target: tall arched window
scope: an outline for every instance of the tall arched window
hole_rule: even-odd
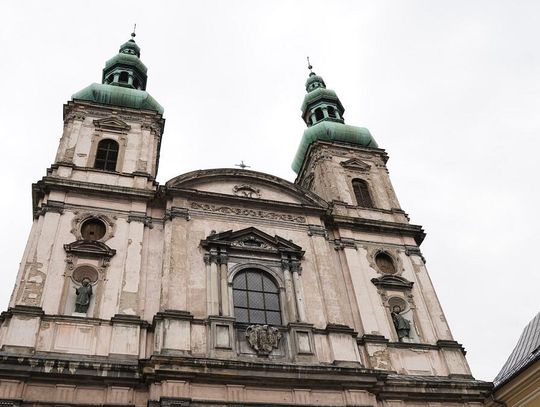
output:
[[[111,139],[103,139],[98,144],[94,166],[94,168],[106,170],[111,171],[115,171],[116,167],[119,149],[119,146],[117,142]]]
[[[322,120],[324,118],[324,114],[321,108],[317,108],[315,111],[315,117],[317,121]]]
[[[364,207],[371,208],[373,207],[373,203],[370,195],[368,185],[366,181],[359,179],[354,179],[352,182],[353,188],[357,203],[357,205]]]
[[[240,272],[233,278],[233,296],[234,312],[237,322],[261,324],[281,325],[281,316],[279,296],[279,288],[266,272],[256,269],[248,269]]]

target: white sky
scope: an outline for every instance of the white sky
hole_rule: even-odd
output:
[[[531,259],[537,249],[540,221],[537,211],[540,194],[537,177],[540,124],[540,2],[536,1],[253,1],[11,1],[0,3],[0,116],[3,156],[0,165],[3,193],[0,202],[4,224],[0,245],[4,277],[0,289],[0,309],[6,309],[31,223],[31,184],[40,179],[53,161],[62,126],[62,106],[73,93],[100,79],[104,64],[128,38],[135,21],[142,60],[149,68],[148,90],[165,108],[166,123],[158,179],[160,184],[181,173],[202,168],[232,166],[243,159],[256,170],[295,180],[290,165],[304,129],[299,110],[305,91],[306,55],[310,55],[315,71],[337,92],[346,110],[346,123],[368,127],[381,147],[390,154],[389,170],[400,201],[413,223],[423,225],[428,235],[421,248],[455,338],[466,347],[468,359],[476,378],[492,380],[510,353],[524,326],[540,310],[538,264]]]

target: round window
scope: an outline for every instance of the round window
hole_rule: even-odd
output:
[[[395,274],[396,270],[393,259],[387,254],[383,252],[376,254],[375,260],[376,264],[380,271],[384,273],[385,274]]]
[[[92,218],[83,222],[81,229],[81,235],[84,240],[99,240],[105,235],[106,231],[106,227],[103,221],[96,218]]]

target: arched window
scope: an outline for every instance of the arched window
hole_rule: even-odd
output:
[[[352,182],[353,188],[357,203],[357,205],[364,207],[371,208],[373,207],[373,203],[370,195],[368,185],[366,181],[359,179],[354,179]]]
[[[116,141],[109,139],[103,139],[98,144],[94,166],[94,168],[106,170],[111,171],[115,171],[116,167],[119,149],[119,145]]]
[[[317,121],[321,120],[325,117],[324,116],[323,112],[321,108],[317,108],[315,111],[315,116]]]
[[[127,72],[124,71],[120,73],[119,78],[119,82],[122,82],[127,83],[129,78],[129,76]]]
[[[234,312],[237,322],[261,324],[281,325],[281,317],[279,295],[279,288],[266,272],[256,269],[248,269],[240,272],[233,278],[233,296]]]
[[[328,112],[328,116],[331,118],[336,118],[336,115],[335,110],[332,106],[328,106],[327,110]]]

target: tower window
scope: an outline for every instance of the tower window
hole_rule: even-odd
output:
[[[281,316],[278,286],[274,282],[267,273],[257,269],[248,269],[237,274],[233,280],[233,292],[234,314],[238,322],[258,324],[262,324],[281,325]]]
[[[321,108],[317,108],[315,111],[315,117],[317,121],[323,120],[324,116],[323,112]]]
[[[121,72],[119,76],[119,82],[122,82],[127,83],[129,78],[129,74],[128,73],[124,71],[125,72]]]
[[[366,181],[360,179],[356,179],[352,181],[353,188],[357,203],[357,205],[364,207],[371,208],[373,207],[373,203],[370,195],[368,185]]]
[[[109,139],[105,139],[100,141],[97,148],[96,157],[94,165],[94,168],[99,169],[110,171],[115,171],[116,167],[119,149],[119,145],[116,141]]]
[[[335,110],[332,106],[328,106],[327,110],[328,112],[329,117],[332,118],[336,118],[336,115]]]
[[[101,220],[94,218],[90,218],[83,223],[81,227],[81,235],[84,240],[98,240],[102,238],[106,233],[106,229],[105,225]]]

